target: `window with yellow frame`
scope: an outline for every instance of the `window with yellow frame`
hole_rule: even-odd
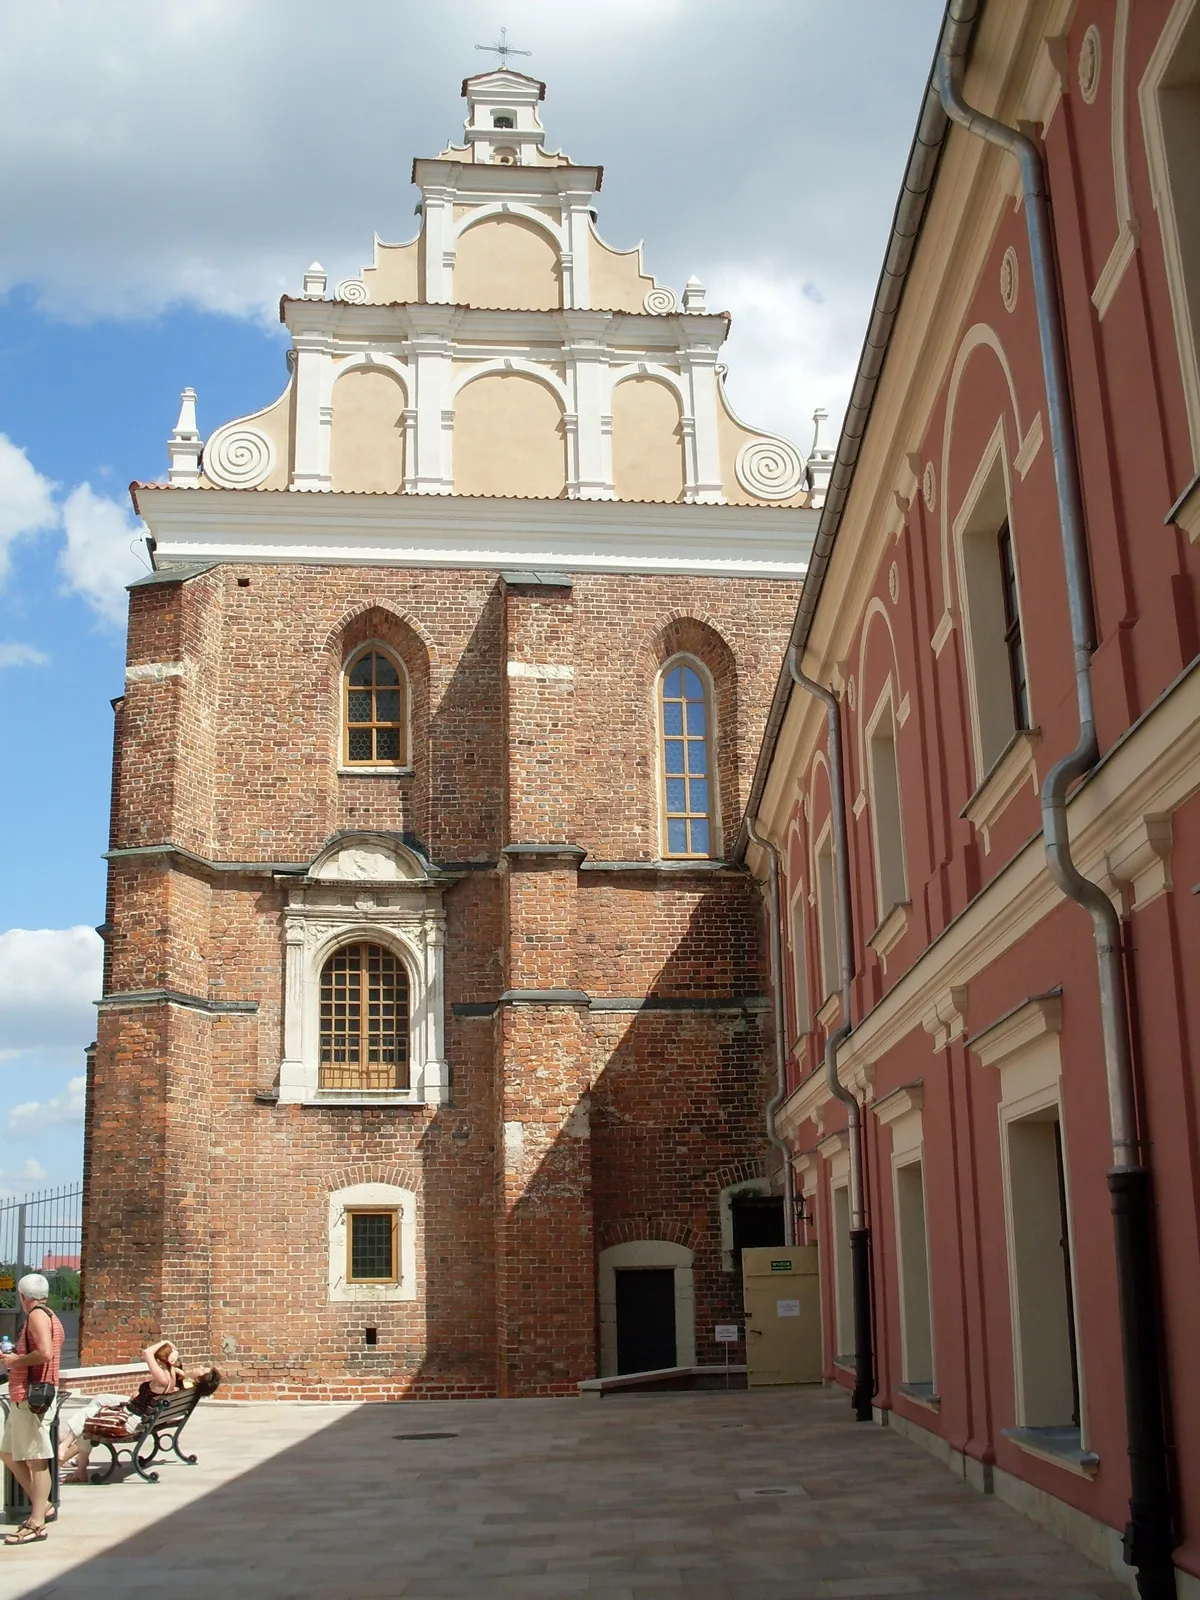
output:
[[[666,665],[659,681],[659,710],[661,737],[660,791],[663,825],[662,855],[667,858],[707,858],[713,856],[714,828],[712,762],[712,706],[706,678],[689,658],[678,658]]]
[[[347,1261],[346,1266],[346,1283],[395,1285],[399,1280],[398,1239],[399,1235],[399,1213],[393,1209],[364,1209],[347,1209],[346,1218]]]
[[[370,645],[356,652],[347,664],[343,676],[343,766],[406,768],[410,764],[407,743],[407,684],[402,666],[378,646]]]

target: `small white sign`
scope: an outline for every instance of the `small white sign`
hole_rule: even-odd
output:
[[[777,1316],[781,1318],[798,1318],[800,1314],[800,1300],[788,1299],[778,1299],[777,1304]]]
[[[737,1325],[715,1325],[715,1337],[717,1343],[737,1343],[739,1339],[739,1329]]]

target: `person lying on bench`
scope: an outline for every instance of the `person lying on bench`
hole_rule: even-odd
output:
[[[163,1397],[181,1390],[198,1391],[201,1397],[211,1396],[219,1386],[222,1376],[216,1368],[195,1368],[191,1376],[185,1375],[177,1347],[170,1341],[164,1341],[143,1350],[143,1359],[149,1372],[149,1378],[142,1382],[134,1396],[100,1395],[92,1397],[81,1414],[76,1413],[66,1428],[59,1452],[60,1467],[75,1462],[75,1470],[61,1481],[68,1483],[85,1483],[89,1481],[89,1460],[94,1441],[86,1436],[87,1421],[102,1411],[110,1415],[123,1411],[128,1433],[134,1433]]]

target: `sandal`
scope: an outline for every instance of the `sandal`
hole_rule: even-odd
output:
[[[45,1526],[37,1527],[28,1522],[21,1525],[4,1539],[4,1544],[8,1546],[16,1546],[45,1541],[49,1535]]]

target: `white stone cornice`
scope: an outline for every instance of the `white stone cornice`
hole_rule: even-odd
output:
[[[874,1105],[873,1112],[881,1124],[890,1125],[902,1117],[923,1108],[923,1084],[918,1082],[894,1090]]]
[[[819,514],[803,508],[669,505],[582,499],[575,501],[433,495],[344,494],[291,495],[284,491],[192,490],[150,486],[136,490],[137,505],[156,541],[158,566],[197,560],[360,564],[462,568],[631,572],[802,579]]]
[[[1046,1034],[1056,1034],[1061,1031],[1062,1009],[1061,996],[1056,993],[1032,997],[970,1041],[969,1048],[984,1066],[996,1065]]]
[[[950,986],[933,998],[928,1009],[921,1020],[921,1026],[932,1038],[934,1051],[940,1051],[964,1033],[968,993],[967,986]]]

